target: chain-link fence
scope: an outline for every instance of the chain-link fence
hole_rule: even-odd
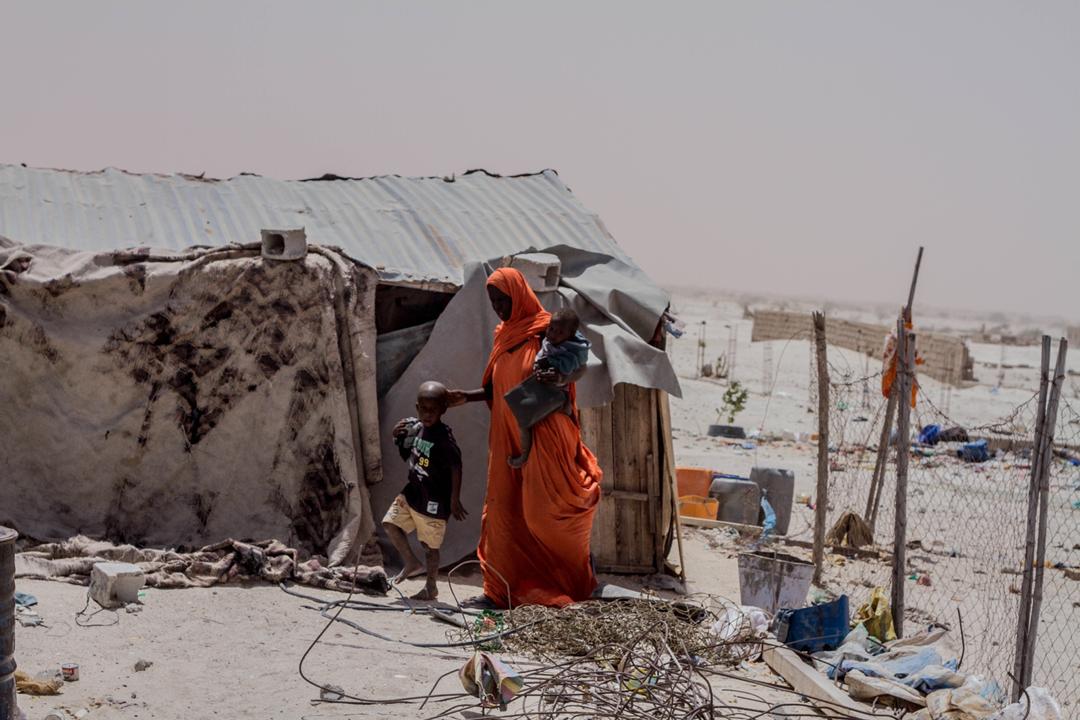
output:
[[[939,406],[944,396],[958,412],[964,399],[928,382],[920,389],[910,420],[914,437],[927,427],[936,425],[940,435],[934,444],[913,442],[908,473],[905,587],[906,635],[926,623],[946,625],[963,638],[963,670],[995,680],[1006,694],[1010,688],[1018,623],[1027,525],[1032,450],[1038,403],[1035,394],[992,421],[977,424],[957,422]],[[895,447],[890,443],[875,510],[869,500],[887,404],[880,391],[880,374],[867,375],[863,368],[830,361],[829,445],[830,457],[828,529],[842,523],[846,512],[870,521],[873,543],[857,553],[829,554],[823,578],[830,589],[847,593],[855,605],[867,599],[872,588],[881,587],[890,596],[896,507]],[[1033,683],[1048,688],[1063,705],[1080,706],[1080,549],[1080,418],[1068,384],[1063,394],[1055,439],[1055,456],[1051,468],[1043,599],[1034,661]],[[989,457],[961,456],[965,443],[985,438]],[[967,414],[987,416],[985,407]]]

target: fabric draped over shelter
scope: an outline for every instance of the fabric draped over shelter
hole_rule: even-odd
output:
[[[578,407],[595,407],[612,401],[614,384],[623,382],[681,395],[678,380],[665,352],[647,343],[668,303],[668,296],[639,271],[615,258],[557,245],[540,251],[558,256],[562,265],[562,280],[556,291],[540,293],[537,298],[547,311],[570,306],[581,318],[583,332],[592,344],[588,371],[575,387]],[[380,401],[380,423],[385,430],[382,446],[384,482],[371,488],[374,513],[384,512],[407,481],[406,464],[394,461],[395,451],[389,430],[400,419],[414,414],[417,387],[425,380],[438,380],[449,387],[470,388],[483,377],[498,320],[491,308],[485,285],[494,268],[513,263],[513,257],[466,265],[464,283],[437,320],[428,341]],[[471,514],[463,524],[452,521],[441,549],[444,561],[451,562],[468,556],[477,548],[480,532],[480,508],[484,502],[488,462],[488,439],[491,417],[486,407],[475,403],[451,409],[443,419],[454,429],[463,457],[462,501]]]
[[[257,246],[194,251],[179,255],[141,250],[94,254],[44,246],[23,246],[0,237],[0,352],[6,369],[0,375],[0,429],[5,480],[0,485],[0,521],[37,540],[62,540],[79,533],[151,546],[198,547],[227,538],[277,538],[301,551],[328,555],[333,563],[357,556],[353,538],[368,539],[374,529],[366,484],[380,478],[379,429],[375,408],[373,299],[375,272],[317,246],[300,262],[268,262],[259,257]]]

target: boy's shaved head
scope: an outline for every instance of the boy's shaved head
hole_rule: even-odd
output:
[[[428,381],[421,384],[419,388],[417,398],[420,399],[426,399],[438,401],[448,402],[448,389],[441,383],[434,381]]]
[[[449,403],[449,394],[447,389],[443,384],[433,381],[428,381],[421,384],[418,390],[416,406],[418,418],[425,427],[430,427],[440,421],[442,416],[447,410]]]

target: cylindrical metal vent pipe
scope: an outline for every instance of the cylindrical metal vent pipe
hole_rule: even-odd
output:
[[[15,597],[14,564],[16,532],[0,525],[0,720],[16,720],[18,713],[16,708],[14,675],[16,668],[14,653],[15,629]]]

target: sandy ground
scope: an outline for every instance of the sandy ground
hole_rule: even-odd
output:
[[[147,591],[142,613],[97,614],[93,622],[116,622],[106,627],[78,627],[73,616],[84,606],[86,588],[58,583],[20,580],[18,590],[36,595],[47,627],[15,629],[19,667],[35,675],[72,661],[81,665],[81,681],[65,685],[61,696],[19,699],[30,720],[42,719],[50,710],[65,708],[71,717],[85,708],[87,718],[161,719],[214,717],[259,718],[427,717],[415,706],[345,706],[313,703],[319,692],[297,675],[299,659],[326,622],[303,601],[268,585],[207,589]],[[757,443],[751,448],[705,436],[705,429],[714,422],[726,384],[696,377],[694,358],[698,324],[706,319],[706,356],[710,361],[729,349],[729,338],[735,337],[735,375],[750,391],[749,403],[736,424],[770,433],[816,431],[809,395],[809,346],[806,342],[750,344],[750,326],[739,301],[697,293],[676,293],[673,309],[688,323],[686,338],[672,343],[672,360],[683,381],[684,398],[671,401],[677,461],[746,476],[754,465],[780,466],[795,471],[797,493],[814,494],[816,447],[809,443],[781,442]],[[425,694],[439,676],[459,668],[467,656],[460,650],[425,650],[374,638],[339,625],[330,629],[303,666],[310,678],[345,688],[350,694],[373,697]],[[978,423],[1001,416],[1030,397],[1037,383],[1038,348],[1006,348],[1006,363],[1031,367],[1009,369],[998,388],[1000,347],[974,346],[979,384],[954,390],[926,380],[924,391],[959,422]],[[683,538],[689,590],[738,599],[737,543],[720,531],[687,530]],[[411,616],[395,596],[373,600],[397,611],[352,616],[383,635],[418,642],[443,642],[448,628],[425,617]],[[840,588],[863,588],[872,579],[888,572],[888,566],[850,564],[830,568],[830,579]],[[881,364],[841,350],[829,350],[835,378],[851,380],[877,372]],[[853,435],[872,436],[873,427],[853,421],[860,414],[872,415],[875,386],[870,385],[871,408],[861,408],[861,389],[851,391],[852,419],[845,425]],[[810,507],[795,505],[789,535],[809,538],[814,516]],[[921,319],[929,325],[979,327],[978,317]],[[476,577],[455,580],[462,598],[478,593]],[[1059,621],[1077,624],[1076,608],[1057,608]],[[616,584],[639,588],[647,579],[605,577]],[[851,490],[851,506],[858,505],[857,477],[843,484]],[[845,315],[854,319],[883,319],[854,308]],[[1077,397],[1080,385],[1070,377],[1065,397]],[[440,581],[441,601],[452,602],[445,576]],[[940,590],[953,598],[961,592],[945,579]],[[941,553],[918,552],[929,563],[942,562]],[[931,570],[936,578],[947,576],[950,570],[940,564]],[[407,595],[422,587],[418,579],[403,585]],[[1065,646],[1059,656],[1071,662],[1076,648]],[[745,672],[770,677],[759,662]],[[999,579],[1000,568],[986,567],[983,575]],[[154,663],[143,672],[134,671],[139,659]],[[302,588],[304,593],[329,598],[334,594]],[[1069,366],[1080,368],[1080,352],[1076,352]],[[772,375],[765,374],[765,361],[771,353]],[[457,689],[457,680],[450,676],[443,686]]]
[[[144,720],[216,717],[249,718],[423,718],[434,714],[414,706],[355,706],[312,704],[319,692],[297,675],[298,660],[326,623],[318,613],[303,606],[312,604],[268,585],[224,586],[212,589],[147,590],[141,613],[101,612],[88,621],[109,626],[80,628],[73,617],[86,603],[85,587],[47,581],[18,581],[18,590],[35,595],[47,627],[16,628],[16,654],[20,668],[34,675],[71,662],[80,664],[80,681],[63,685],[63,695],[48,697],[19,696],[20,707],[31,720],[39,720],[52,710],[64,709],[71,716],[86,708],[88,720],[119,718]],[[352,695],[376,698],[426,694],[438,677],[459,668],[467,657],[463,650],[420,649],[371,637],[341,625],[334,625],[304,663],[305,674],[321,683],[338,685]],[[714,531],[689,531],[684,539],[687,565],[694,570],[688,591],[739,597],[735,558],[715,551]],[[445,642],[448,627],[426,617],[410,616],[397,594],[383,598],[360,597],[398,610],[394,612],[350,613],[350,618],[387,637],[419,642]],[[454,586],[461,599],[479,594],[478,577],[455,577]],[[603,580],[638,589],[649,579],[604,576]],[[746,670],[750,676],[776,681],[762,663]],[[296,588],[299,592],[329,599],[345,596],[307,588]],[[440,601],[453,603],[445,576],[440,579]],[[423,582],[411,579],[401,586],[406,595],[421,589]],[[455,676],[439,686],[456,692],[460,687]],[[143,672],[133,669],[140,659],[154,663]],[[510,661],[528,668],[528,661],[518,657]]]
[[[912,459],[909,479],[908,539],[922,545],[909,551],[908,574],[929,577],[930,587],[907,582],[908,615],[912,622],[941,621],[956,626],[957,610],[962,610],[968,642],[967,669],[998,676],[1003,683],[1017,623],[1020,579],[1030,466],[1026,459],[1012,456],[974,466],[945,455]],[[683,399],[671,401],[677,463],[746,476],[754,466],[781,467],[795,472],[795,494],[816,495],[817,444],[809,442],[738,442],[706,436],[707,425],[715,423],[727,382],[696,376],[696,352],[702,320],[705,324],[706,362],[735,351],[734,378],[750,391],[747,406],[734,423],[766,435],[817,432],[816,404],[811,399],[810,343],[806,341],[750,343],[752,320],[746,317],[742,300],[686,290],[674,294],[673,309],[686,324],[686,336],[671,343],[669,352],[683,384]],[[1010,417],[1017,407],[1031,401],[1038,388],[1039,346],[1009,347],[972,343],[976,382],[957,389],[920,376],[922,398],[911,420],[914,428],[931,422],[975,428]],[[1059,568],[1047,570],[1035,679],[1074,705],[1080,703],[1080,630],[1080,582],[1067,579]],[[831,381],[854,384],[835,395],[830,445],[877,445],[880,430],[875,421],[883,404],[877,376],[862,384],[859,379],[880,373],[881,362],[835,347],[828,348]],[[1080,568],[1080,478],[1080,469],[1057,463],[1052,477],[1047,559],[1049,563]],[[863,513],[875,455],[834,454],[830,481],[829,522],[848,509]],[[890,564],[847,560],[826,567],[827,588],[862,602],[874,585],[888,586]],[[1071,374],[1065,381],[1057,441],[1079,441],[1080,378]],[[997,319],[917,312],[917,328],[974,330]],[[795,504],[788,537],[811,540],[814,514],[808,506]],[[891,546],[894,484],[888,479],[876,537]],[[888,317],[858,308],[832,307],[829,313],[848,319],[887,323]],[[1016,418],[1030,439],[1034,414],[1030,406]],[[1080,350],[1072,349],[1067,368],[1080,372]],[[810,311],[814,305],[789,302],[787,309]],[[848,405],[846,412],[835,411],[840,399]],[[1043,325],[1049,333],[1061,329]]]

